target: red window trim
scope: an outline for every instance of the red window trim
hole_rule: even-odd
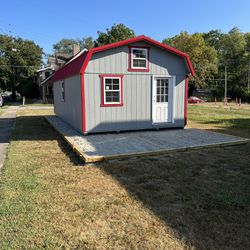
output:
[[[101,102],[100,107],[119,107],[123,106],[123,79],[124,75],[118,74],[102,74],[98,76],[101,78]],[[104,99],[104,77],[111,77],[109,78],[115,77],[119,77],[120,79],[120,85],[121,83],[120,88],[121,88],[120,93],[121,94],[120,103],[114,104],[105,104]]]
[[[128,71],[131,72],[148,72],[150,71],[149,66],[149,55],[150,55],[149,53],[150,47],[142,46],[128,46],[129,50],[129,66]],[[135,48],[147,49],[147,68],[143,69],[140,69],[132,68],[132,49]]]

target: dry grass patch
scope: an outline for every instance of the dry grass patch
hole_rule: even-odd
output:
[[[166,247],[178,249],[183,249],[185,244],[175,238],[175,232],[143,205],[139,199],[135,199],[115,178],[102,169],[102,165],[94,166],[84,166],[61,139],[49,126],[45,119],[41,116],[31,116],[38,111],[21,111],[17,120],[16,127],[10,147],[8,159],[4,167],[4,172],[1,177],[0,202],[0,248],[51,248],[63,248],[112,249],[165,249]]]
[[[249,240],[250,230],[250,143],[231,147],[201,150],[163,155],[159,157],[144,157],[118,160],[85,167],[62,139],[48,124],[42,115],[51,114],[51,110],[24,110],[19,113],[12,141],[9,148],[8,159],[4,167],[4,172],[0,178],[0,249],[24,249],[29,248],[42,249],[181,249],[248,249],[250,244]],[[229,113],[220,107],[211,108],[207,105],[198,105],[190,107],[191,126],[203,126],[207,129],[226,132],[235,131],[240,135],[248,135],[249,113],[244,111],[234,111]],[[224,121],[223,126],[219,121]]]

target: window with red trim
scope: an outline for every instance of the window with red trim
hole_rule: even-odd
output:
[[[129,67],[128,71],[144,71],[148,72],[149,70],[149,47],[129,47]]]
[[[123,106],[123,75],[100,75],[101,79],[101,105],[102,107],[113,106]]]

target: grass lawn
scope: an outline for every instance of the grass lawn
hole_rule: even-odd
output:
[[[111,161],[89,166],[84,166],[56,132],[48,124],[42,115],[53,111],[47,110],[27,110],[23,109],[19,112],[7,160],[0,178],[0,249],[123,249],[248,249],[250,244],[250,144],[221,148],[213,148],[153,157],[137,157],[129,159]],[[205,104],[189,106],[189,127],[198,127],[250,137],[250,106],[237,107],[233,106],[225,108],[219,105]]]

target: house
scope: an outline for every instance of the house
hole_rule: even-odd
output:
[[[40,98],[41,98],[43,103],[53,103],[53,90],[52,92],[53,87],[52,84],[48,85],[44,85],[45,81],[51,77],[55,70],[54,67],[50,66],[47,66],[36,71],[37,83],[39,88]]]
[[[36,71],[37,83],[39,88],[40,98],[41,98],[43,103],[53,103],[53,87],[51,82],[49,81],[55,71],[56,70],[61,67],[70,60],[78,53],[80,52],[80,45],[78,44],[73,44],[72,47],[72,52],[67,53],[65,52],[57,52],[53,55],[52,56],[48,56],[47,65],[44,67]]]
[[[131,130],[170,128],[176,127],[182,128],[186,125],[187,115],[187,95],[189,74],[194,75],[194,71],[188,55],[145,36],[140,36],[111,44],[90,49],[81,52],[61,68],[57,70],[52,78],[54,95],[54,104],[55,114],[61,118],[77,130],[84,134],[101,132]]]

